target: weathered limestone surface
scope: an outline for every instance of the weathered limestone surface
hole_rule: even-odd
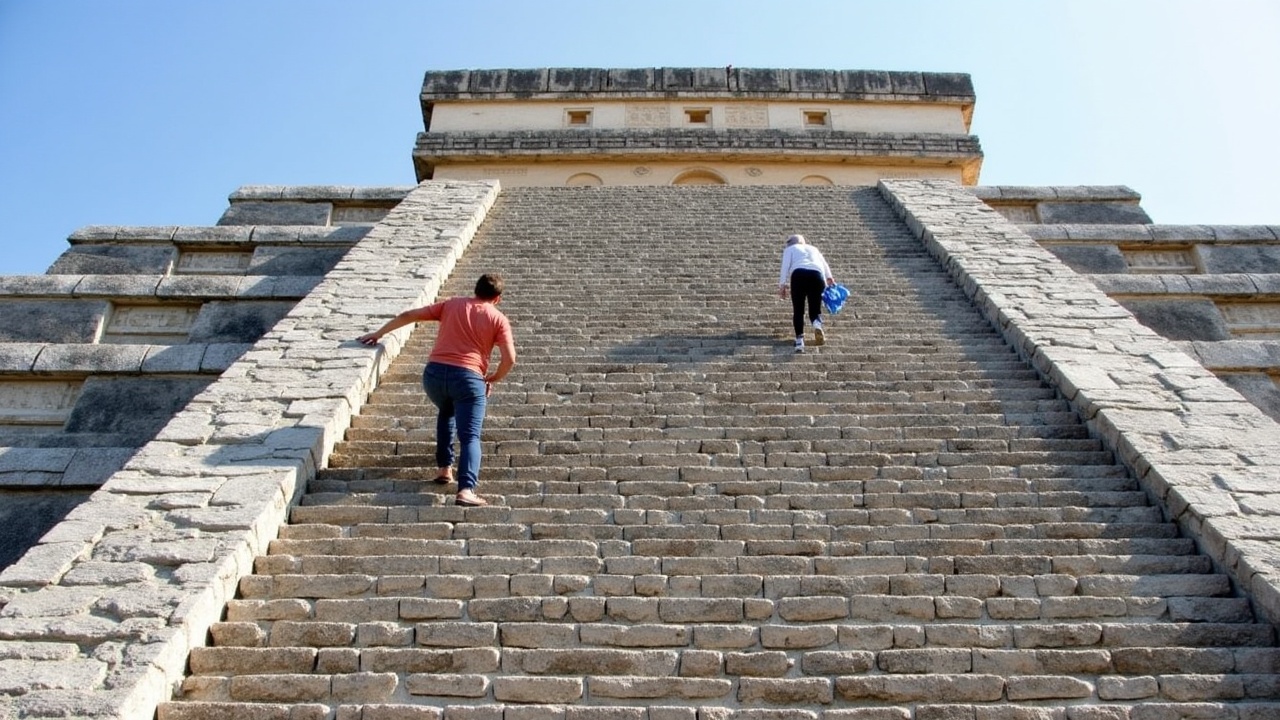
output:
[[[190,648],[200,645],[253,560],[274,536],[295,496],[313,475],[398,349],[401,337],[390,336],[377,352],[354,343],[354,338],[398,311],[431,300],[475,231],[497,192],[497,182],[440,182],[420,185],[358,244],[327,278],[170,422],[119,471],[20,560],[0,573],[0,676],[30,691],[0,698],[0,717],[150,718],[181,677]]]
[[[1010,343],[1062,391],[1190,537],[1246,590],[1261,613],[1273,623],[1280,623],[1280,558],[1273,547],[1280,534],[1278,507],[1280,480],[1280,427],[1173,343],[1137,322],[1125,309],[1060,262],[1024,232],[964,190],[942,181],[883,181],[882,192]]]
[[[905,72],[848,70],[752,68],[664,68],[588,68],[483,69],[427,72],[424,79],[422,97],[424,101],[462,97],[527,97],[541,95],[587,94],[591,97],[659,95],[684,91],[708,93],[759,93],[832,94],[858,98],[933,101],[974,100],[974,91],[970,77],[961,73]]]

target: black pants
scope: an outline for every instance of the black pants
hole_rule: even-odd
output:
[[[825,289],[825,279],[820,271],[809,269],[798,269],[792,272],[790,283],[790,291],[793,308],[793,324],[796,336],[803,335],[805,324],[805,304],[808,303],[808,318],[812,321],[820,318],[822,306],[822,295]]]

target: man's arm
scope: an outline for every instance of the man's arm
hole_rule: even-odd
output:
[[[384,335],[401,327],[424,320],[429,320],[430,306],[411,309],[399,314],[387,322],[381,327],[373,332],[361,336],[357,339],[361,344],[370,345],[377,344]]]
[[[502,337],[498,344],[500,359],[498,366],[485,380],[486,397],[490,392],[493,384],[501,380],[509,373],[516,363],[516,352],[513,338],[509,332]]]

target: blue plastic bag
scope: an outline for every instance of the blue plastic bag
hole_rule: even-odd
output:
[[[843,285],[835,284],[825,288],[822,297],[823,304],[828,312],[834,315],[838,313],[842,308],[850,293]]]

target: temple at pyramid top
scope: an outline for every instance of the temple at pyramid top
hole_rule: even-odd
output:
[[[724,184],[735,185],[869,185],[883,178],[943,178],[976,186],[983,156],[978,141],[970,132],[975,96],[970,76],[958,73],[743,68],[564,68],[428,71],[420,95],[425,130],[418,136],[413,155],[418,180],[499,178],[507,186]]]

